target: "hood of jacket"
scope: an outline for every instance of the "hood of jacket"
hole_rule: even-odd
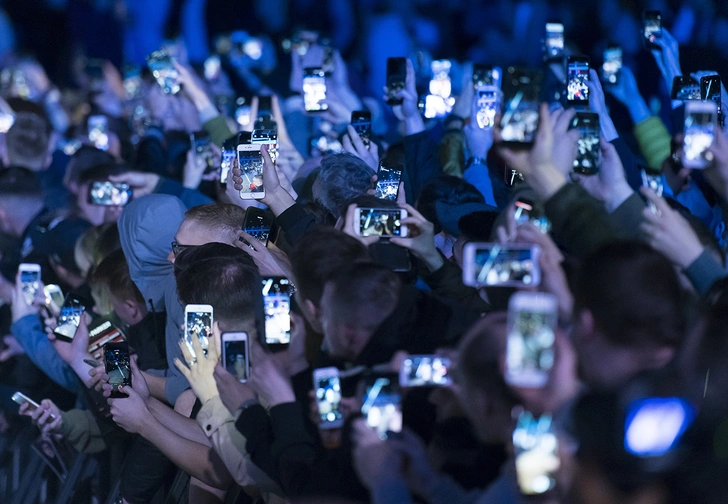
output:
[[[129,266],[130,275],[152,311],[163,311],[165,304],[165,289],[170,277],[173,277],[173,264],[169,262],[168,257],[175,234],[183,221],[186,208],[178,198],[169,195],[151,194],[132,201],[124,210],[119,219],[118,223],[121,245]]]

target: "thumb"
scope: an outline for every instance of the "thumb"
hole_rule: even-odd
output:
[[[121,389],[122,392],[126,394],[131,398],[132,397],[139,397],[138,393],[130,386],[123,386]]]
[[[138,358],[138,354],[133,354],[130,360],[130,364],[131,372],[133,377],[134,383],[139,383],[139,381],[144,379],[138,366],[137,362]]]

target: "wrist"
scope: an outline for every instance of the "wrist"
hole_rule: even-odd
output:
[[[627,200],[634,192],[627,182],[623,181],[615,185],[610,192],[604,203],[607,211],[611,214],[613,212]]]
[[[634,124],[636,125],[641,123],[648,119],[651,115],[650,111],[646,103],[642,97],[638,95],[635,99],[630,105],[628,109]]]
[[[421,116],[418,112],[417,114],[410,117],[405,117],[405,123],[406,131],[407,135],[413,135],[421,132],[425,130],[424,122]]]
[[[691,265],[703,254],[704,248],[700,244],[696,242],[696,243],[683,248],[682,253],[677,262],[681,269],[687,269]]]
[[[291,403],[295,403],[295,396],[292,390],[284,390],[280,391],[277,391],[276,396],[271,398],[268,404],[268,409],[272,408],[279,405]]]
[[[434,253],[429,253],[420,257],[428,271],[432,273],[440,269],[444,264],[444,259],[436,249]]]
[[[529,185],[534,191],[541,201],[545,202],[568,183],[565,176],[556,169],[551,163],[540,166],[524,177]]]
[[[277,218],[279,216],[289,208],[295,204],[295,200],[291,196],[285,189],[280,188],[266,194],[266,196],[263,200],[263,203],[267,204],[270,209]]]

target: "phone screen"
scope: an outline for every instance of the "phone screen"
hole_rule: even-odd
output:
[[[543,414],[537,421],[530,412],[524,411],[519,416],[516,427],[513,433],[513,442],[518,480],[521,493],[528,495],[536,495],[545,493],[554,488],[556,484],[555,475],[560,466],[560,460],[558,456],[558,439],[552,429],[552,416]]]
[[[377,181],[375,195],[378,198],[396,202],[402,175],[402,168],[388,167],[380,165],[377,175]]]
[[[288,279],[279,277],[263,278],[262,292],[264,300],[265,320],[265,337],[267,345],[286,345],[290,343],[291,329],[290,308],[291,286]]]
[[[71,339],[75,336],[76,330],[80,323],[80,318],[85,310],[85,303],[79,298],[69,293],[64,302],[59,315],[57,326],[53,333],[67,339]]]
[[[191,142],[195,157],[204,161],[205,165],[205,173],[209,173],[215,170],[213,152],[211,146],[211,136],[205,131],[193,133],[191,136]]]
[[[260,145],[244,144],[238,146],[238,161],[243,181],[243,187],[240,193],[264,193],[263,162],[260,150]]]
[[[248,344],[247,340],[227,340],[223,334],[223,356],[225,369],[239,380],[245,382],[248,378]]]
[[[324,71],[320,68],[305,68],[304,73],[303,82],[304,102],[305,111],[314,112],[323,111],[328,109],[328,105],[320,102],[326,100],[327,91]]]
[[[204,73],[205,79],[209,80],[213,80],[219,76],[221,68],[221,61],[219,56],[211,56],[205,60],[204,65]]]
[[[212,336],[213,315],[211,312],[203,311],[196,312],[190,311],[191,312],[186,312],[185,331],[187,342],[191,349],[191,344],[192,338],[198,338],[202,349],[206,352],[209,345],[209,340]]]
[[[141,92],[142,82],[141,75],[141,71],[139,67],[134,65],[126,65],[124,69],[123,85],[124,87],[127,99],[131,100],[139,97]]]
[[[710,112],[691,112],[686,115],[684,130],[684,163],[694,166],[705,166],[708,162],[705,156],[706,149],[711,146],[714,140],[714,129],[715,127],[714,114]]]
[[[721,83],[719,75],[713,75],[700,78],[700,91],[701,99],[716,103],[718,110],[718,118],[719,124],[722,124],[721,90]]]
[[[538,228],[542,233],[546,234],[550,232],[551,228],[551,224],[547,217],[542,212],[537,210],[533,201],[523,198],[519,198],[515,203],[514,219],[517,226],[530,222]]]
[[[622,47],[610,45],[604,52],[604,60],[602,70],[603,79],[610,84],[616,84],[618,81],[618,75],[622,67]]]
[[[90,116],[88,120],[88,132],[89,140],[93,143],[95,147],[101,150],[107,150],[109,146],[108,127],[108,121],[106,116],[100,115]]]
[[[407,387],[430,386],[442,386],[451,384],[452,380],[448,373],[451,364],[450,359],[432,355],[430,356],[409,356],[403,362],[400,377],[400,384]]]
[[[546,23],[546,36],[545,43],[546,53],[548,58],[557,58],[563,53],[564,47],[564,26],[560,23]]]
[[[692,404],[683,398],[677,397],[650,397],[633,401],[628,407],[625,422],[624,447],[627,452],[642,457],[654,457],[662,455],[675,448],[684,432],[694,420],[696,415],[696,409]]]
[[[506,356],[506,382],[524,386],[540,387],[546,384],[548,370],[552,368],[554,360],[554,349],[556,317],[555,304],[545,303],[528,307],[518,307],[513,301],[520,298],[512,297],[509,308],[508,321],[508,332]],[[538,293],[524,293],[527,300],[552,300],[554,297]]]
[[[381,376],[375,378],[373,382],[366,387],[366,392],[362,408],[362,412],[366,417],[367,425],[375,430],[381,439],[387,439],[387,432],[401,433],[403,420],[402,415],[401,394],[400,396],[399,385],[396,378]]]
[[[243,230],[247,233],[251,235],[263,244],[267,245],[271,228],[272,222],[265,213],[265,212],[255,207],[250,207],[246,213],[246,217]]]
[[[475,248],[473,263],[474,283],[480,286],[494,286],[507,284],[533,285],[538,284],[537,280],[538,276],[533,274],[538,267],[531,248],[523,248],[519,249],[506,247],[493,243],[489,248]]]
[[[434,60],[431,64],[431,69],[433,76],[429,84],[429,90],[430,94],[446,99],[450,98],[452,91],[451,79],[449,75],[451,67],[451,62],[448,60]]]
[[[402,103],[402,99],[395,98],[394,95],[405,87],[407,71],[407,64],[405,58],[388,58],[387,63],[387,78],[388,98],[387,103],[391,105],[397,105]]]
[[[269,155],[274,163],[276,162],[278,153],[277,146],[277,128],[257,128],[252,133],[250,143],[254,145],[267,145]]]
[[[179,81],[179,75],[171,60],[170,56],[164,51],[160,50],[152,53],[147,59],[148,66],[157,82],[166,94],[177,94],[181,88]]]
[[[112,397],[122,395],[118,391],[118,387],[132,386],[128,344],[124,342],[122,343],[110,343],[104,346],[104,355],[106,372],[109,378],[108,382],[112,387]]]
[[[479,128],[493,128],[497,109],[497,91],[494,89],[480,89],[476,92],[478,93],[477,104],[477,113],[476,117]]]
[[[474,88],[477,89],[486,86],[497,86],[499,79],[498,70],[490,66],[476,64],[473,67],[473,73],[472,80]]]
[[[397,209],[382,209],[360,208],[360,218],[359,227],[361,236],[400,236],[402,232],[401,215],[401,210]]]
[[[654,39],[662,36],[662,32],[661,15],[659,11],[647,11],[644,13],[643,34],[646,46],[651,48],[655,47],[660,48],[654,43]]]
[[[600,126],[598,115],[593,113],[577,113],[572,122],[571,127],[578,130],[581,134],[578,143],[578,149],[577,156],[573,163],[574,172],[587,175],[592,175],[597,173],[601,165]]]
[[[582,59],[570,59],[568,65],[567,101],[572,102],[587,102],[589,98],[589,89],[586,83],[589,79],[589,62]]]
[[[343,421],[343,416],[339,409],[341,398],[340,380],[338,375],[330,376],[318,376],[316,382],[316,398],[318,406],[319,416],[319,423],[324,424]]]
[[[236,151],[232,148],[224,148],[222,151],[221,159],[220,184],[226,184],[228,179],[229,173],[233,166],[236,155]]]
[[[32,304],[38,292],[40,284],[40,271],[38,270],[32,271],[20,269],[20,278],[22,287],[22,291],[26,301],[28,304]]]
[[[94,205],[113,206],[125,206],[130,202],[132,195],[132,191],[129,185],[125,183],[119,183],[117,184],[107,181],[101,182],[93,182],[89,189],[89,203]]]
[[[370,144],[371,128],[371,114],[368,112],[353,112],[351,122],[352,125],[367,148]]]
[[[679,100],[683,101],[690,100],[701,100],[701,91],[699,82],[688,76],[678,76],[673,79],[671,94],[671,98],[674,100]]]
[[[49,309],[53,315],[57,317],[60,313],[60,309],[64,302],[63,294],[59,286],[51,284],[44,287],[45,301],[46,305]]]
[[[502,130],[501,135],[505,143],[531,144],[534,140],[539,120],[539,94],[542,77],[542,73],[516,69],[510,66],[504,76],[503,88],[504,98],[504,111],[501,121]]]

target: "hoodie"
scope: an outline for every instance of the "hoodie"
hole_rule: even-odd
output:
[[[177,197],[167,195],[152,194],[133,201],[125,208],[118,222],[121,245],[127,260],[131,277],[146,301],[150,310],[156,312],[167,311],[166,332],[166,357],[169,370],[165,390],[167,398],[172,405],[181,393],[190,386],[173,363],[175,358],[183,359],[178,343],[182,336],[182,325],[184,321],[184,309],[178,299],[173,268],[173,264],[169,262],[168,257],[175,234],[183,221],[186,207]]]

